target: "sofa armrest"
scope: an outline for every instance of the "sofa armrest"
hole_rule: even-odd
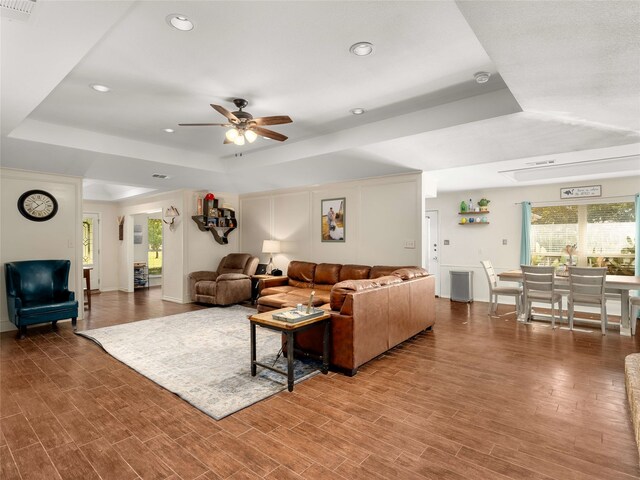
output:
[[[247,275],[238,273],[225,273],[219,275],[216,280],[218,283],[226,281],[242,280],[249,279],[251,278]]]
[[[347,309],[347,312],[343,311],[343,307],[350,293],[366,290],[379,287],[380,283],[375,280],[362,279],[358,280],[345,280],[334,285],[330,293],[330,304],[331,310],[343,313],[349,315],[351,314]]]
[[[197,282],[202,281],[215,281],[218,275],[218,272],[208,271],[198,271],[188,274],[190,294],[191,301],[196,302],[196,290],[195,286]]]
[[[219,274],[213,271],[197,271],[189,274],[189,279],[196,281],[215,281]]]
[[[265,288],[280,286],[286,286],[289,282],[289,278],[285,276],[278,277],[274,277],[261,279],[258,283],[258,294]]]

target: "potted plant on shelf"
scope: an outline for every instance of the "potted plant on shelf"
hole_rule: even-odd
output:
[[[491,201],[485,198],[482,198],[482,199],[478,201],[478,203],[481,212],[485,212],[488,211],[488,206],[490,202]]]

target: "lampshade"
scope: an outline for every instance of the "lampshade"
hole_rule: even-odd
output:
[[[257,134],[253,131],[252,130],[249,130],[245,131],[244,135],[246,139],[249,143],[253,143],[257,138]]]
[[[245,138],[243,134],[239,134],[235,139],[233,142],[235,144],[241,146],[245,144]]]
[[[227,131],[225,135],[228,141],[233,142],[235,141],[239,134],[238,130],[234,128],[231,128],[231,129]]]
[[[263,242],[262,253],[279,253],[281,250],[280,241],[276,240],[264,240]]]

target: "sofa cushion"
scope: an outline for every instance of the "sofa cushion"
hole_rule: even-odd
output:
[[[297,261],[291,261],[287,271],[287,275],[289,279],[289,285],[292,286],[302,288],[311,288],[313,285],[314,276],[316,267],[316,263]]]
[[[292,293],[285,293],[281,294],[271,295],[264,297],[260,297],[258,300],[258,304],[264,307],[268,307],[272,309],[276,309],[289,307],[293,308],[300,304],[306,305],[309,299]],[[312,304],[314,306],[320,306],[326,303],[323,299],[315,297]]]
[[[320,300],[324,303],[329,302],[330,296],[330,291],[324,290],[315,289],[307,288],[295,288],[286,293],[289,295],[299,298],[298,304],[299,302],[304,304],[308,303],[309,298],[312,291],[314,292],[314,305],[316,302],[316,300]]]
[[[293,290],[296,290],[296,287],[289,286],[287,285],[283,285],[285,286],[281,286],[269,287],[265,288],[260,291],[260,295],[262,296],[273,295],[283,293],[287,293]]]
[[[377,281],[365,279],[360,280],[348,280],[335,284],[330,293],[330,305],[332,310],[336,311],[340,311],[345,301],[346,296],[351,293],[367,289],[379,287],[380,285]]]
[[[418,267],[404,267],[393,271],[392,275],[400,278],[403,280],[407,280],[421,277],[428,276],[428,271],[422,268]]]
[[[258,305],[262,305],[268,307],[272,309],[276,309],[283,308],[284,304],[287,302],[288,298],[286,293],[281,293],[279,294],[271,295],[267,296],[263,296],[258,299]]]
[[[363,265],[343,265],[340,271],[339,282],[346,280],[368,279],[370,273],[371,267]]]
[[[340,272],[342,265],[338,264],[321,263],[316,266],[314,278],[314,287],[319,290],[325,290],[330,291],[334,284],[338,283]]]
[[[395,271],[405,267],[399,266],[375,266],[371,268],[369,276],[370,279],[375,279],[379,277],[391,275]]]

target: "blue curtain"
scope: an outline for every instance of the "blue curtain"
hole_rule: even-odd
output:
[[[521,238],[520,261],[520,265],[530,265],[531,253],[530,228],[531,224],[531,202],[522,202],[522,227]],[[636,204],[636,210],[637,208],[637,202]]]

